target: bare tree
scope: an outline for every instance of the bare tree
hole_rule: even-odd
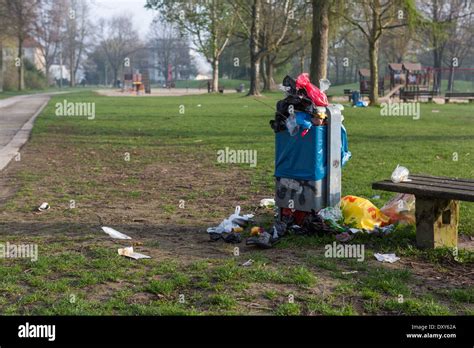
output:
[[[196,1],[182,0],[178,1],[174,0],[147,0],[147,7],[161,10],[164,17],[169,21],[177,24],[181,31],[188,34],[193,41],[196,51],[204,55],[208,62],[212,67],[212,90],[216,93],[218,89],[219,63],[222,55],[226,47],[235,28],[236,20],[236,15],[228,1],[224,0],[204,0]]]
[[[446,46],[450,41],[457,38],[451,36],[453,28],[457,27],[457,21],[463,18],[472,17],[473,13],[472,3],[470,1],[458,0],[445,1],[437,0],[421,0],[418,5],[421,14],[423,18],[424,30],[425,35],[423,38],[423,43],[428,42],[431,47],[433,55],[433,65],[437,72],[437,77],[435,80],[435,90],[440,90],[442,71],[441,69]]]
[[[23,46],[25,39],[29,37],[33,31],[33,25],[36,19],[36,7],[38,4],[38,0],[26,0],[22,1],[12,0],[5,0],[4,6],[6,23],[14,36],[15,36],[18,42],[18,49],[17,57],[15,61],[15,66],[17,66],[18,72],[18,90],[24,90],[24,53]]]
[[[358,0],[350,3],[350,10],[343,12],[343,17],[350,23],[360,30],[367,40],[370,66],[370,87],[369,98],[372,105],[377,104],[379,96],[378,91],[378,61],[380,40],[384,32],[390,29],[406,26],[409,22],[408,20],[414,16],[415,12],[414,5],[412,0]]]
[[[132,21],[130,17],[125,15],[121,15],[110,18],[109,20],[101,19],[99,23],[99,32],[98,36],[100,41],[100,45],[105,53],[108,62],[112,70],[114,80],[113,85],[116,86],[120,69],[126,64],[125,59],[128,58],[130,59],[130,55],[142,47],[137,31],[133,27]]]
[[[54,63],[58,53],[63,29],[65,24],[65,19],[68,14],[66,12],[66,2],[63,0],[42,0],[38,7],[38,18],[35,23],[35,29],[34,34],[39,46],[43,59],[46,79],[48,84],[50,83],[49,75],[50,73],[50,68]]]
[[[168,67],[171,63],[175,67],[174,71],[176,75],[179,73],[188,76],[192,72],[194,67],[189,51],[190,51],[190,47],[186,37],[182,36],[176,26],[172,24],[162,22],[158,20],[154,20],[150,27],[147,37],[148,39],[148,46],[154,58],[154,64],[153,68],[159,69],[163,77],[167,78]]]
[[[249,40],[250,62],[250,86],[248,95],[256,96],[260,95],[260,78],[261,72],[260,70],[262,59],[271,54],[272,58],[267,59],[266,64],[267,67],[266,76],[267,81],[272,81],[273,60],[284,45],[291,44],[292,40],[289,38],[291,31],[291,23],[296,20],[295,11],[295,1],[291,0],[275,0],[271,1],[253,0],[240,0],[232,2],[241,24],[242,30],[236,35]]]
[[[67,65],[70,71],[70,85],[71,87],[75,86],[76,75],[82,61],[85,51],[85,46],[86,40],[91,31],[92,26],[89,19],[89,6],[85,0],[66,0],[67,12],[62,52],[65,56]]]

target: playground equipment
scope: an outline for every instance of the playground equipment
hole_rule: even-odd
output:
[[[125,67],[124,70],[122,88],[122,92],[132,93],[136,93],[138,96],[142,93],[151,94],[151,87],[149,73],[148,69],[141,69],[142,73],[139,69],[134,69],[131,67]]]
[[[368,95],[370,92],[371,87],[370,78],[370,70],[368,69],[359,69],[358,73],[359,77],[359,86],[360,94],[363,95]],[[379,94],[380,96],[384,95],[384,79],[383,77],[379,77],[378,84],[379,90]]]

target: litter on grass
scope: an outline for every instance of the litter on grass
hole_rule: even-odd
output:
[[[260,206],[262,207],[269,208],[273,208],[275,205],[275,200],[272,198],[265,198],[260,201]]]
[[[394,254],[385,254],[375,253],[374,256],[378,261],[382,262],[386,262],[393,263],[401,259]]]
[[[143,254],[134,252],[133,247],[126,247],[124,248],[119,248],[118,250],[118,254],[122,256],[128,257],[136,260],[141,259],[149,259],[152,257]]]
[[[249,259],[249,260],[243,263],[242,266],[247,267],[251,266],[254,262],[254,261],[253,259]]]
[[[42,212],[46,211],[50,209],[50,205],[46,202],[44,202],[38,207],[38,211]]]
[[[105,227],[102,227],[102,230],[111,237],[115,239],[127,240],[132,239],[132,238],[112,228],[103,226]]]
[[[252,214],[240,215],[240,210],[242,209],[238,205],[235,210],[234,214],[230,215],[229,218],[223,220],[219,225],[215,227],[211,227],[207,229],[207,232],[211,234],[216,233],[230,233],[236,228],[242,227],[246,227],[248,223],[255,216]]]

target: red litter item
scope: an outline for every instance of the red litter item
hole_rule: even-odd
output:
[[[296,83],[296,87],[298,90],[302,89],[306,90],[308,96],[316,106],[324,106],[324,107],[329,105],[327,98],[324,92],[323,92],[318,88],[310,82],[309,75],[308,73],[303,73],[298,76]]]
[[[281,211],[281,215],[284,216],[293,216],[297,225],[302,226],[303,223],[306,216],[311,214],[312,213],[297,210],[293,210],[289,208],[282,208]]]

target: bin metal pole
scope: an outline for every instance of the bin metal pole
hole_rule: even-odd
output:
[[[328,167],[326,182],[327,206],[334,207],[339,204],[341,197],[341,131],[342,117],[340,109],[333,105],[327,107],[329,113],[328,121],[327,144],[327,169]]]

